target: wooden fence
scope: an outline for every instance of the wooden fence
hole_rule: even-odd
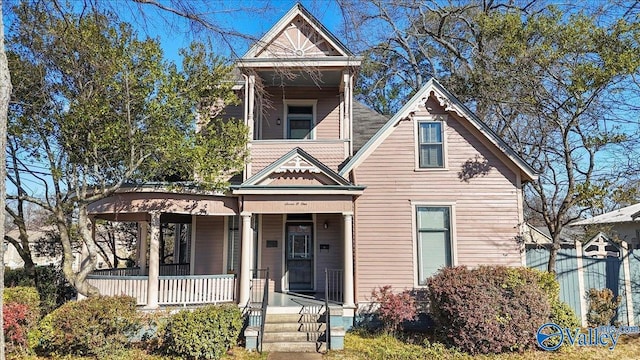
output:
[[[615,245],[619,252],[610,252],[608,256],[604,253],[599,256],[592,256],[583,251],[583,245],[578,242],[572,246],[565,245],[559,251],[556,264],[557,278],[560,284],[560,299],[569,304],[585,326],[588,308],[587,292],[592,288],[600,289],[609,288],[614,294],[621,297],[621,303],[615,318],[621,325],[633,325],[640,324],[640,250],[629,249],[625,241]],[[527,266],[541,270],[546,271],[549,257],[549,251],[545,246],[527,245],[526,255]]]

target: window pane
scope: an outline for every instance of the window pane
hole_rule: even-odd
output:
[[[311,106],[288,106],[288,113],[291,114],[307,114],[311,115],[313,112],[313,107]]]
[[[437,122],[421,122],[420,125],[420,144],[429,143],[441,143],[442,141],[441,127],[441,123]]]
[[[420,145],[419,153],[420,159],[420,167],[443,167],[442,144],[429,144],[427,145]]]
[[[419,233],[419,251],[420,265],[419,280],[420,284],[424,284],[426,279],[434,274],[440,268],[451,265],[451,251],[448,231],[444,231],[440,232],[425,232]]]
[[[448,230],[449,224],[449,208],[445,207],[418,207],[418,229],[421,230],[429,229],[436,230]]]
[[[236,272],[239,267],[239,255],[240,247],[239,224],[239,216],[230,216],[228,222],[228,237],[227,260],[227,272]]]
[[[289,119],[289,139],[304,139],[308,138],[311,131],[311,120],[303,120]]]

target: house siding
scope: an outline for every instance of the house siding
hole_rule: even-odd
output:
[[[282,280],[283,276],[282,269],[284,239],[283,230],[283,215],[279,214],[262,214],[262,223],[261,264],[261,268],[269,268],[269,277],[275,281],[275,291],[282,291]],[[273,241],[273,240],[277,241],[277,247],[269,248],[266,247],[267,241]]]
[[[316,214],[316,238],[315,242],[316,272],[316,291],[323,293],[325,292],[325,269],[344,269],[343,258],[344,258],[343,223],[342,214]],[[320,244],[329,245],[329,249],[320,250]],[[324,229],[325,221],[329,227]]]
[[[326,141],[311,141],[297,140],[287,141],[284,140],[280,141],[252,141],[250,154],[251,168],[250,176],[257,173],[281,157],[294,148],[299,147],[314,157],[333,170],[337,171],[339,166],[346,157],[348,147],[348,143],[340,140]]]
[[[339,122],[340,110],[340,98],[338,88],[331,88],[323,89],[303,87],[284,88],[266,88],[267,96],[273,103],[273,108],[268,110],[262,120],[262,140],[282,139],[285,138],[286,119],[285,120],[284,103],[287,100],[308,100],[313,101],[317,100],[316,107],[316,114],[314,131],[316,140],[340,139],[340,126]],[[281,124],[277,125],[277,118],[281,118]]]
[[[477,130],[469,125],[465,126],[455,115],[449,114],[445,129],[445,152],[447,169],[427,170],[415,170],[416,145],[413,121],[401,121],[390,135],[354,172],[356,183],[367,186],[363,195],[358,198],[355,206],[357,299],[365,302],[374,287],[390,284],[398,289],[415,287],[415,252],[413,214],[414,208],[411,202],[448,205],[454,204],[452,218],[455,256],[459,265],[499,264],[513,266],[521,265],[521,254],[514,238],[518,233],[519,212],[517,175],[503,160],[478,139],[482,137]],[[490,167],[488,174],[482,174],[465,181],[460,178],[464,164],[474,160],[485,161]],[[433,101],[428,101],[426,109],[420,109],[418,115],[445,114],[445,110]]]
[[[225,274],[225,269],[223,268],[224,248],[224,217],[220,216],[213,217],[211,216],[196,216],[195,256],[194,271],[195,275],[214,274]]]

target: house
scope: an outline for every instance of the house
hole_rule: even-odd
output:
[[[640,249],[640,202],[623,208],[602,214],[597,216],[572,223],[570,226],[575,227],[586,227],[593,226],[598,227],[613,239],[623,240],[628,243],[631,248],[636,249]]]
[[[244,104],[227,110],[244,121],[250,129],[250,157],[238,182],[222,193],[189,188],[177,192],[165,183],[120,189],[119,193],[90,205],[91,216],[100,219],[138,222],[140,226],[140,254],[136,276],[123,277],[114,272],[93,276],[91,280],[104,293],[127,293],[136,297],[140,306],[180,305],[230,301],[246,307],[259,302],[255,293],[266,289],[270,301],[266,312],[292,306],[295,314],[304,313],[317,298],[331,303],[331,327],[331,343],[351,325],[359,305],[366,303],[373,289],[389,283],[396,289],[423,287],[427,278],[443,266],[487,264],[517,266],[525,264],[523,246],[517,241],[523,221],[523,184],[536,178],[534,171],[510,147],[433,78],[392,118],[379,116],[354,100],[354,83],[361,61],[302,6],[297,4],[236,63],[243,80],[238,86]],[[161,223],[180,224],[183,234],[174,246],[175,265],[162,261]],[[257,329],[245,332],[249,346],[256,346]],[[178,266],[189,275],[175,276]]]

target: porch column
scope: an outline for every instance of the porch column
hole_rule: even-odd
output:
[[[251,227],[251,213],[242,212],[241,215],[242,219],[241,246],[240,282],[239,285],[239,305],[244,306],[249,302],[251,274],[251,269],[252,261],[251,261],[253,242],[253,233]]]
[[[139,251],[138,256],[138,265],[140,268],[140,275],[147,275],[147,260],[148,238],[148,221],[143,221],[138,223],[139,227],[138,228]]]
[[[350,213],[343,213],[344,223],[344,276],[343,303],[344,308],[355,308],[354,297],[354,280],[353,257],[353,213],[349,212]]]
[[[151,217],[150,242],[149,271],[148,278],[147,301],[146,309],[153,309],[158,308],[159,267],[160,229],[160,213],[156,211],[150,213]]]

